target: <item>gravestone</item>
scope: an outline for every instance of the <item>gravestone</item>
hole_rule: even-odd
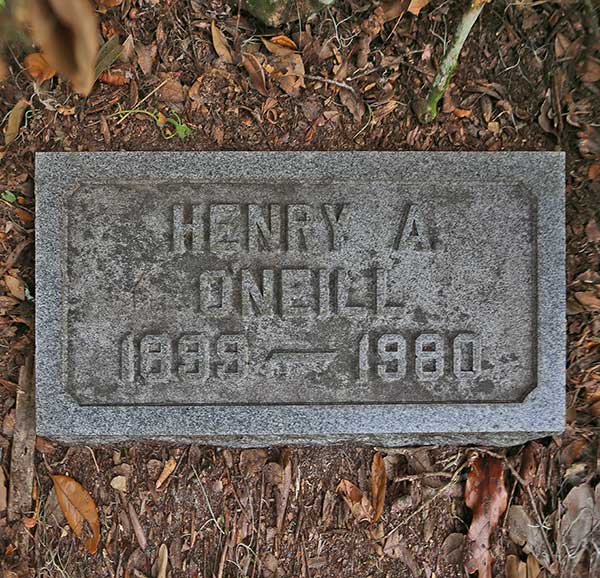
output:
[[[217,444],[324,443],[344,441],[390,445],[421,443],[514,443],[562,430],[565,408],[564,154],[560,153],[478,153],[315,152],[121,153],[41,153],[36,155],[37,228],[36,233],[37,434],[66,441],[104,441],[141,438],[200,441]]]

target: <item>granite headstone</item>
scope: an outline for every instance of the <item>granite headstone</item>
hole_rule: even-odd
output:
[[[345,441],[391,445],[419,443],[512,443],[561,431],[565,409],[564,157],[562,153],[494,153],[308,152],[120,153],[40,153],[36,155],[37,434],[66,441],[104,441],[141,438],[175,440],[192,439],[217,444],[323,443]]]

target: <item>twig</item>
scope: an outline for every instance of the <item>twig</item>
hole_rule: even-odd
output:
[[[25,364],[20,368],[18,384],[16,407],[16,422],[13,439],[10,473],[10,481],[7,514],[8,521],[16,521],[24,514],[30,512],[33,486],[35,445],[35,405],[33,369],[33,354],[29,353],[25,359]]]
[[[125,114],[120,119],[114,126],[118,126],[122,122],[144,102],[149,98],[165,84],[168,80],[168,77],[156,87],[147,95],[143,99],[139,101],[133,106],[131,111]],[[114,116],[113,114],[109,116]]]
[[[380,541],[384,541],[400,528],[405,525],[414,517],[427,507],[449,488],[453,486],[458,480],[460,473],[467,467],[468,463],[467,461],[456,469],[448,483],[440,488],[431,498],[426,501],[416,510],[404,519],[385,535]]]
[[[305,73],[304,78],[315,81],[322,82],[327,84],[331,84],[350,91],[356,95],[356,91],[353,87],[343,82],[334,80],[319,76],[307,75]]]
[[[463,15],[459,24],[453,41],[449,49],[446,53],[441,63],[432,85],[431,89],[427,98],[420,108],[419,112],[419,116],[422,122],[431,122],[437,115],[437,107],[438,103],[445,93],[456,68],[458,64],[458,59],[463,46],[470,32],[485,4],[489,0],[471,0],[470,6]]]
[[[412,481],[416,481],[424,478],[435,477],[439,477],[452,478],[453,474],[449,472],[426,472],[421,474],[409,475],[394,478],[394,482]]]

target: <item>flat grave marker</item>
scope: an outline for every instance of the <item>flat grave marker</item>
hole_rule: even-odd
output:
[[[564,157],[562,153],[300,153],[206,152],[202,153],[40,153],[36,155],[37,230],[36,251],[37,430],[40,435],[70,441],[103,441],[143,438],[174,440],[191,439],[219,444],[320,443],[344,441],[384,444],[485,442],[507,444],[560,431],[564,423],[565,305],[564,254]]]

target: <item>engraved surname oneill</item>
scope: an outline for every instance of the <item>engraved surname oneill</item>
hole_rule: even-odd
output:
[[[351,219],[360,217],[360,207],[351,207],[348,203],[292,204],[242,204],[230,203],[194,204],[176,203],[171,208],[171,252],[178,254],[190,253],[198,254],[207,252],[221,254],[280,252],[305,252],[340,251],[350,240]],[[390,228],[389,246],[398,251],[405,249],[432,250],[429,226],[423,212],[418,205],[409,204],[395,216]]]
[[[308,318],[324,318],[334,315],[351,317],[373,313],[381,316],[399,315],[402,309],[398,304],[402,301],[401,296],[390,294],[389,270],[376,268],[358,272],[341,269],[321,269],[283,268],[278,270],[270,269],[255,270],[243,269],[238,271],[224,270],[207,270],[200,273],[197,285],[197,311],[210,318],[220,318],[239,315],[243,318],[257,317]],[[355,296],[360,290],[360,297]]]

